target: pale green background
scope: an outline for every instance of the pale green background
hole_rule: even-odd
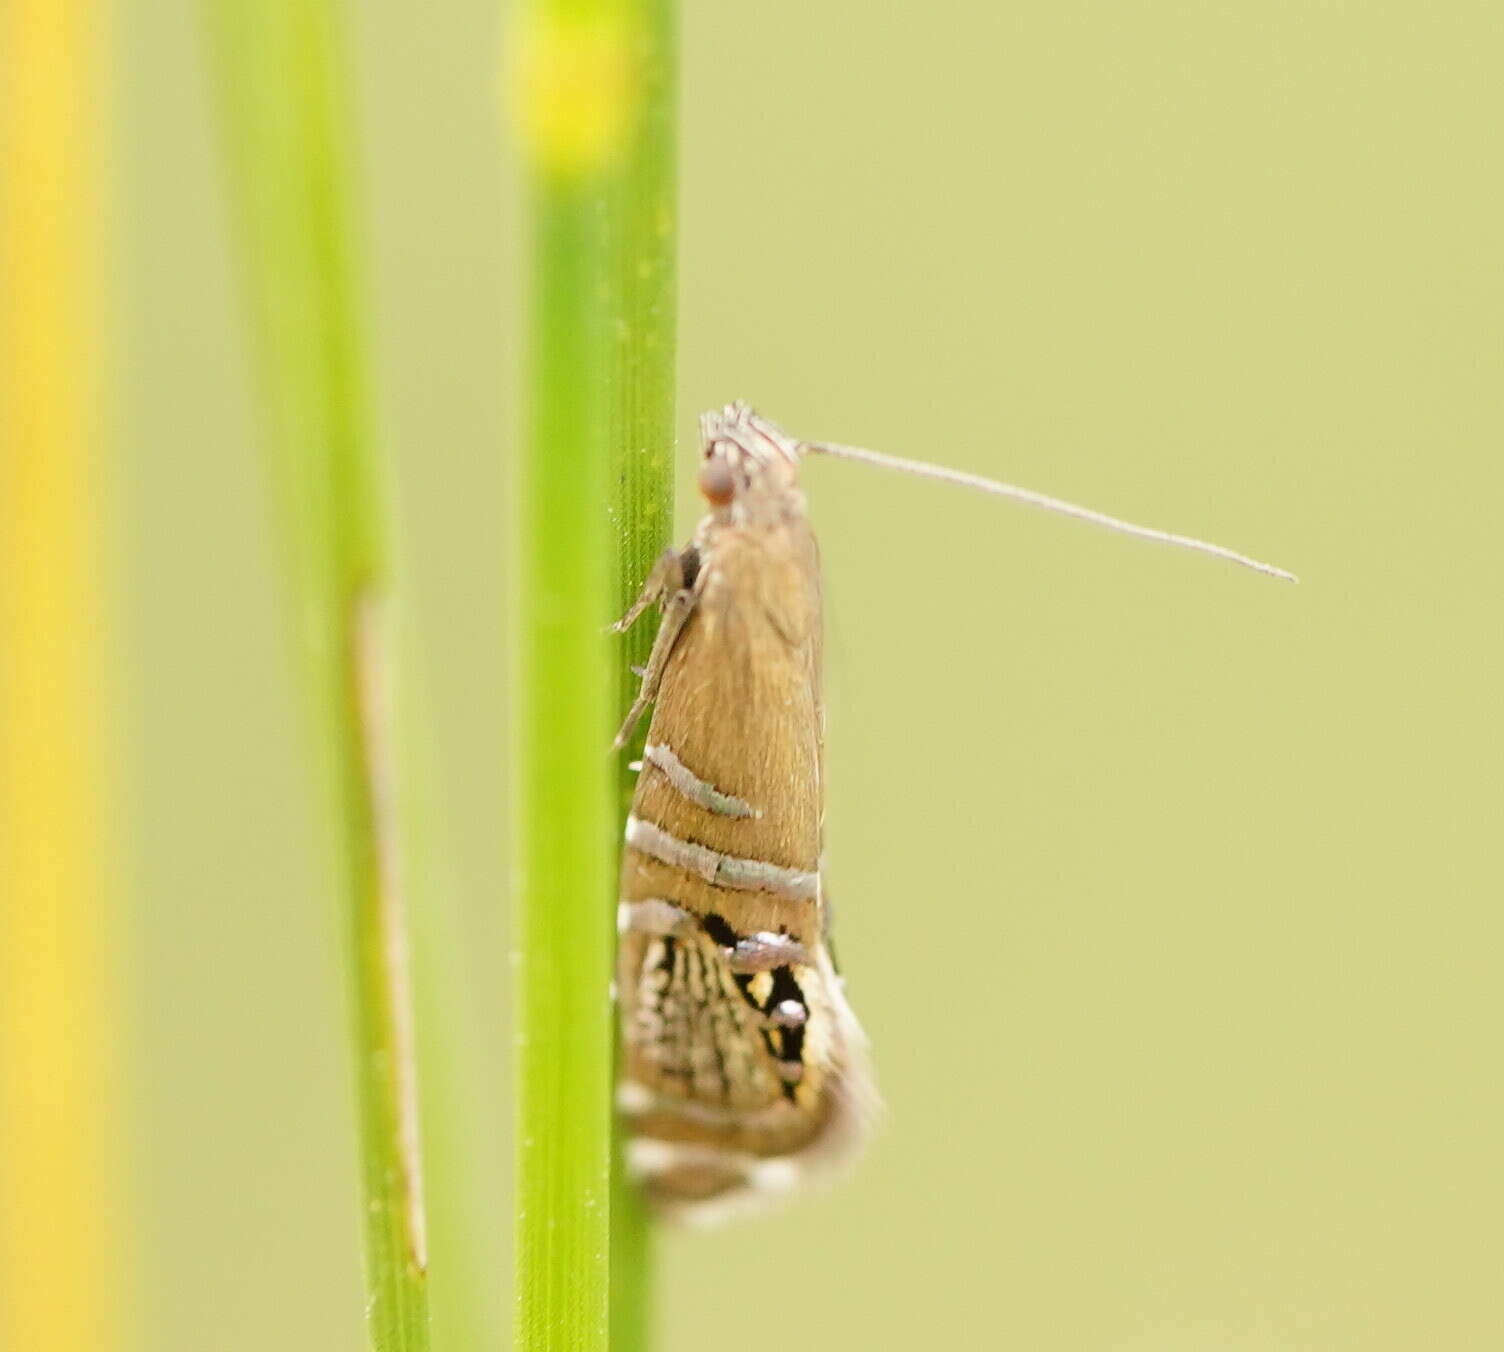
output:
[[[946,489],[823,462],[806,473],[827,564],[830,619],[830,870],[851,994],[874,1040],[888,1121],[858,1173],[838,1188],[756,1225],[665,1240],[658,1303],[664,1349],[995,1347],[1045,1352],[1321,1352],[1504,1346],[1500,1069],[1499,633],[1504,217],[1499,168],[1504,32],[1495,3],[1120,1],[908,6],[767,1],[685,7],[680,465],[696,409],[742,395],[798,432],[940,459],[1241,547],[1299,570],[1299,589]],[[160,1351],[360,1348],[355,1199],[334,910],[326,898],[262,483],[194,6],[181,0],[117,13],[122,366],[125,704],[133,1203],[141,1346]],[[438,1346],[501,1347],[509,1297],[504,504],[522,331],[516,170],[497,133],[492,4],[352,4],[380,424],[399,486],[428,831],[418,939],[425,1039],[458,1049],[428,1081],[440,1158],[474,1157],[464,1195],[444,1168],[433,1178]],[[490,1326],[461,1327],[450,1304],[460,1281],[485,1290]]]

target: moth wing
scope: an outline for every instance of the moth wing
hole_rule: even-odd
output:
[[[850,1007],[828,950],[822,943],[799,964],[780,970],[808,1011],[799,1035],[798,1078],[778,1077],[779,1052],[758,1021],[776,1002],[778,972],[750,979],[733,973],[727,951],[692,934],[670,943],[630,935],[623,947],[625,1078],[620,1102],[633,1131],[627,1160],[663,1214],[691,1224],[708,1224],[759,1210],[793,1188],[830,1177],[854,1156],[880,1114],[865,1036]],[[764,1086],[755,1104],[747,1102],[744,1091],[756,1083]],[[707,991],[727,998],[705,1000]]]

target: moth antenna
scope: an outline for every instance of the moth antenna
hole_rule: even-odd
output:
[[[862,448],[827,442],[800,442],[800,449],[806,452],[865,462],[881,467],[958,485],[1020,502],[1081,520],[1125,534],[1218,557],[1267,575],[1291,582],[1299,581],[1295,574],[1214,543],[1129,522],[1089,508],[1014,485],[958,470],[894,456]]]

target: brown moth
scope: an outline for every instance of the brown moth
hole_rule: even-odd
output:
[[[849,1155],[877,1109],[863,1035],[848,1004],[829,947],[829,909],[821,877],[823,799],[822,606],[817,547],[797,480],[801,457],[810,451],[862,459],[1000,493],[1146,537],[1216,554],[1279,576],[1291,576],[1215,545],[1143,528],[1008,485],[843,446],[798,442],[740,402],[701,417],[703,456],[698,486],[709,507],[688,547],[665,553],[617,630],[628,628],[653,603],[663,612],[639,693],[615,744],[623,745],[650,703],[654,708],[626,832],[620,887],[617,987],[624,1053],[617,1101],[629,1127],[628,1166],[660,1208],[684,1219],[710,1219],[798,1184],[817,1168]]]

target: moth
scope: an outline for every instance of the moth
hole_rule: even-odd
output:
[[[650,704],[653,709],[626,831],[619,891],[617,989],[623,1051],[617,1104],[628,1126],[627,1166],[661,1210],[687,1220],[714,1219],[789,1189],[851,1154],[874,1120],[877,1104],[864,1036],[850,1007],[831,952],[829,903],[822,880],[823,759],[822,614],[818,550],[798,481],[801,460],[812,452],[863,460],[998,493],[1152,539],[1212,553],[1283,578],[1291,575],[1216,545],[1139,526],[1006,484],[834,443],[800,442],[739,402],[700,418],[703,458],[697,483],[708,509],[688,546],[662,555],[630,610],[613,628],[624,631],[655,603],[661,619],[636,699],[615,741],[623,747]]]

